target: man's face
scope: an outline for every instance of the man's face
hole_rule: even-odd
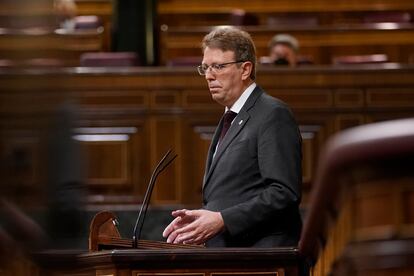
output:
[[[289,65],[293,67],[296,66],[296,54],[293,49],[286,45],[282,44],[277,44],[271,49],[270,54],[270,56],[273,62],[278,62],[278,60],[284,60],[288,62],[288,66]]]
[[[231,107],[238,98],[239,98],[243,91],[243,75],[242,77],[243,69],[239,62],[238,64],[231,64],[225,65],[220,71],[210,67],[206,72],[205,77],[207,81],[210,93],[215,101],[224,106]],[[234,52],[230,51],[223,51],[219,49],[206,47],[204,53],[202,64],[210,65],[227,63],[236,61],[234,56]]]

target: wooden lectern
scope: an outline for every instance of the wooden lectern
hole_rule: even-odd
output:
[[[118,223],[114,213],[107,211],[97,213],[91,223],[89,237],[89,251],[92,252],[107,249],[130,249],[134,248],[134,244],[133,239],[122,238],[117,227]],[[161,249],[194,248],[202,248],[202,246],[194,245],[172,244],[160,241],[137,240],[137,249]]]

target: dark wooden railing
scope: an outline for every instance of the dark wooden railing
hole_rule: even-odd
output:
[[[408,275],[414,273],[413,261],[414,229],[414,118],[360,126],[337,134],[327,142],[320,156],[313,189],[305,218],[304,227],[299,248],[303,256],[310,256],[310,260],[314,263],[313,275],[382,275],[386,274],[399,275]]]

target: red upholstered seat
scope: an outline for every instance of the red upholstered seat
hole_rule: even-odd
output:
[[[411,14],[409,12],[401,11],[384,11],[382,12],[378,12],[368,13],[364,15],[363,20],[366,23],[376,23],[387,22],[402,23],[406,23],[411,22],[412,18]]]
[[[102,23],[98,16],[92,15],[88,15],[84,16],[76,16],[74,19],[74,24],[75,29],[95,29],[102,26]]]
[[[170,59],[167,63],[168,66],[196,66],[200,65],[202,61],[202,57],[200,56],[186,56],[184,57],[177,57],[173,59]]]
[[[288,14],[286,15],[277,15],[269,16],[267,20],[267,25],[272,26],[290,26],[288,27],[297,26],[305,26],[307,27],[316,26],[320,25],[317,17],[312,15],[302,15],[304,14],[296,15]]]
[[[380,63],[384,63],[389,61],[387,55],[383,54],[374,54],[370,55],[357,55],[341,56],[337,56],[333,58],[333,64],[339,65],[342,64],[363,64]]]
[[[12,60],[6,59],[0,59],[0,68],[6,68],[14,66],[15,64]]]
[[[99,67],[110,67],[135,66],[139,65],[139,60],[137,54],[133,52],[92,52],[88,53],[81,54],[80,61],[80,66]]]

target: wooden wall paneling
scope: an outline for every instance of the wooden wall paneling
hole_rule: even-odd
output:
[[[309,200],[309,196],[313,186],[312,185],[314,178],[314,174],[319,157],[319,152],[327,138],[332,132],[332,126],[329,119],[316,116],[303,116],[301,112],[294,115],[298,122],[302,138],[302,206],[306,208]]]
[[[335,130],[338,131],[344,130],[348,128],[355,127],[361,125],[365,123],[365,116],[361,114],[355,114],[349,113],[351,114],[338,114],[336,115],[334,121],[335,119],[334,125],[335,123]]]
[[[371,88],[367,89],[366,96],[367,107],[385,107],[385,106],[397,108],[402,108],[407,107],[414,108],[414,97],[412,94],[413,89],[408,87],[385,87],[383,88]]]
[[[170,112],[178,111],[180,109],[181,103],[181,92],[178,90],[158,90],[156,91],[151,91],[150,96],[150,105],[152,109],[158,110],[162,110],[164,109],[169,111]]]
[[[313,172],[315,168],[316,164],[319,147],[320,147],[317,136],[320,135],[321,127],[320,125],[300,125],[300,129],[302,137],[302,152],[303,156],[302,163],[302,180],[304,185],[309,186],[311,185],[311,181],[313,177]]]
[[[46,190],[45,184],[46,178],[44,165],[46,160],[44,158],[45,153],[44,142],[38,129],[11,129],[3,129],[0,142],[1,158],[3,165],[0,170],[0,175],[3,177],[0,186],[1,195],[10,200],[14,200],[18,204],[22,203],[32,206],[42,203]]]
[[[183,124],[184,122],[183,133],[183,150],[186,156],[183,169],[186,185],[183,191],[185,195],[183,199],[189,204],[199,207],[202,201],[201,192],[206,160],[210,143],[216,127],[223,112],[223,107],[216,103],[212,98],[206,84],[204,89],[183,90],[182,97],[182,107],[190,112],[183,114]]]
[[[2,154],[4,154],[2,158],[7,165],[8,169],[5,173],[19,177],[16,179],[21,185],[29,187],[38,184],[38,178],[40,173],[39,168],[39,163],[41,154],[39,144],[40,146],[40,139],[39,134],[34,131],[21,130],[3,132],[2,142]]]
[[[150,93],[150,108],[157,111],[161,114],[151,117],[151,132],[150,130],[151,140],[150,144],[151,150],[151,163],[154,167],[167,150],[172,149],[178,156],[173,162],[159,177],[154,190],[153,198],[154,202],[173,203],[181,202],[182,198],[182,170],[183,162],[182,157],[183,153],[182,148],[182,125],[180,117],[174,114],[181,112],[181,92],[177,90],[155,90]],[[166,113],[164,116],[162,113]]]
[[[85,174],[85,179],[90,195],[89,199],[91,203],[101,203],[136,204],[142,200],[147,184],[149,178],[148,166],[147,155],[144,148],[146,131],[144,125],[135,124],[127,126],[122,126],[122,123],[114,127],[108,125],[95,127],[82,127],[75,129],[76,132],[74,138],[78,140],[83,149]]]
[[[333,107],[333,95],[328,90],[324,89],[279,89],[275,90],[271,89],[267,91],[269,94],[287,103],[291,108],[296,109],[314,109],[312,110],[321,109],[327,109]]]
[[[414,236],[414,189],[408,185],[402,190],[402,203],[401,203],[403,210],[403,214],[402,223],[403,223],[401,231],[402,231],[404,236]]]
[[[131,144],[131,136],[136,134],[137,128],[123,128],[113,127],[111,128],[79,128],[75,137],[82,145],[86,156],[87,180],[88,185],[109,185],[118,186],[127,186],[132,185],[130,169],[132,168],[131,163],[131,155],[132,151]]]
[[[203,89],[184,90],[182,94],[183,99],[182,102],[184,108],[188,110],[197,111],[201,110],[213,112],[218,114],[224,109],[213,100],[207,86],[208,85]]]
[[[84,141],[86,152],[92,154],[93,160],[89,161],[90,173],[94,172],[99,177],[89,177],[87,181],[90,195],[88,200],[92,204],[116,204],[123,205],[140,203],[144,196],[149,180],[151,172],[150,163],[150,127],[147,113],[150,108],[150,92],[145,89],[136,88],[132,90],[129,81],[121,81],[122,85],[117,85],[118,81],[110,77],[95,76],[89,81],[81,77],[76,83],[74,90],[71,94],[81,108],[80,130],[84,131],[81,135],[92,135],[92,140]],[[94,141],[94,137],[104,137],[99,141]]]
[[[185,158],[185,162],[183,168],[183,174],[185,186],[183,188],[183,200],[188,204],[192,204],[198,207],[201,206],[202,199],[201,195],[206,162],[209,147],[217,125],[219,120],[219,116],[215,119],[216,116],[196,115],[185,116],[184,121],[185,127],[183,130],[183,151]]]
[[[156,204],[175,204],[181,202],[182,186],[182,177],[181,173],[182,169],[182,161],[181,157],[182,153],[181,142],[181,123],[178,117],[173,115],[155,116],[150,118],[150,144],[148,145],[150,148],[151,169],[155,168],[156,164],[160,161],[162,156],[171,148],[178,156],[160,175],[157,180],[152,197],[152,202]]]
[[[100,89],[96,89],[85,91],[79,91],[75,92],[76,96],[78,99],[78,104],[86,109],[104,109],[109,108],[116,109],[122,109],[124,112],[128,110],[136,112],[140,111],[145,112],[149,108],[150,104],[150,96],[148,91],[142,91],[140,90],[134,91],[118,89],[120,90],[112,90],[110,87],[108,91],[104,88]]]
[[[407,87],[403,85],[395,85],[395,87],[393,88],[387,86],[382,88],[378,87],[372,88],[368,88],[366,91],[366,98],[367,108],[377,111],[375,112],[371,112],[366,115],[366,123],[376,122],[407,117],[412,117],[411,110],[413,110],[414,104],[414,99],[411,95],[412,89]]]
[[[335,117],[335,131],[339,131],[348,128],[364,124],[365,122],[365,116],[360,113],[340,113],[339,109],[345,111],[350,109],[354,110],[360,108],[362,109],[365,105],[365,94],[363,89],[336,89],[334,92],[334,106],[338,108],[338,113]]]
[[[401,111],[389,111],[379,110],[381,111],[369,113],[365,117],[365,123],[372,123],[386,121],[396,119],[406,118],[413,117],[413,116],[410,112],[405,110]]]
[[[353,108],[362,107],[365,105],[365,101],[364,92],[362,89],[336,89],[334,92],[334,102],[336,107],[341,108]]]

